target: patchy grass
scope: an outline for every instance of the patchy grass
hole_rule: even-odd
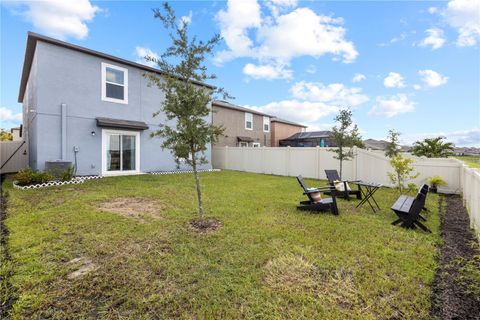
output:
[[[458,159],[462,161],[467,165],[472,168],[480,168],[480,156],[455,156],[454,158]]]
[[[212,232],[200,234],[190,229],[187,222],[196,217],[196,200],[193,176],[189,174],[175,175],[149,175],[107,178],[78,185],[36,190],[17,190],[7,186],[9,194],[8,215],[5,222],[9,230],[10,269],[15,271],[10,279],[17,299],[12,311],[15,318],[81,318],[130,319],[171,318],[190,319],[194,318],[329,319],[429,319],[431,284],[434,279],[436,246],[439,240],[438,195],[429,194],[427,201],[427,224],[433,235],[389,225],[396,218],[389,208],[398,196],[395,191],[383,188],[375,194],[382,210],[374,214],[367,205],[355,210],[358,200],[339,200],[340,215],[307,213],[296,211],[296,204],[304,197],[295,178],[223,171],[201,174],[207,217],[219,219],[222,227]],[[117,199],[142,199],[142,203],[156,203],[147,208],[161,208],[161,219],[153,219],[144,214],[143,221],[103,209],[98,205]],[[325,185],[324,181],[306,180],[311,185]],[[82,266],[89,271],[72,277]]]

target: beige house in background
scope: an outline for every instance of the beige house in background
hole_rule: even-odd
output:
[[[247,147],[254,147],[271,146],[271,120],[272,116],[265,114],[255,110],[235,105],[225,101],[214,101],[212,104],[213,114],[212,118],[214,125],[223,125],[225,129],[223,136],[219,137],[219,142],[214,146]]]
[[[286,120],[278,118],[271,118],[271,147],[279,147],[279,141],[287,138],[297,133],[306,131],[307,126]]]

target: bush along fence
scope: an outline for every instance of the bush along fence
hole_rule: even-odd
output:
[[[305,177],[319,179],[326,179],[324,169],[339,169],[339,161],[334,158],[335,154],[328,148],[315,147],[311,148],[296,148],[292,147],[278,148],[263,147],[259,148],[241,147],[214,147],[212,151],[212,163],[214,168],[287,176],[296,176],[301,175]],[[418,185],[426,183],[428,178],[434,176],[440,176],[447,183],[447,187],[439,188],[439,192],[448,193],[462,194],[471,219],[472,226],[479,235],[480,229],[480,175],[479,171],[469,168],[457,159],[447,158],[421,158],[405,155],[414,159],[413,166],[420,176],[411,181]],[[344,161],[342,178],[349,180],[360,180],[379,183],[385,186],[392,186],[386,173],[393,172],[389,159],[381,153],[354,148],[355,157],[350,161]]]
[[[43,183],[23,186],[18,185],[16,181],[13,182],[13,187],[17,189],[25,190],[32,189],[46,188],[47,187],[58,186],[75,184],[79,184],[83,183],[88,180],[104,178],[101,176],[78,176],[80,177],[75,177],[70,180],[64,181],[51,181]]]

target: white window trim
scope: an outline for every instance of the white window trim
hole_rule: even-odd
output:
[[[263,116],[263,131],[266,132],[270,132],[270,118],[265,116]],[[267,124],[268,126],[268,130],[265,130],[265,125]]]
[[[128,69],[121,67],[109,64],[102,62],[101,65],[102,70],[101,75],[101,84],[102,100],[104,101],[111,102],[115,103],[128,104]],[[111,98],[106,96],[106,83],[107,85],[106,76],[106,67],[118,70],[124,72],[124,85],[123,83],[124,91],[124,99],[119,99]],[[112,83],[112,84],[121,86],[122,85],[116,83]]]
[[[252,143],[252,147],[261,147],[261,144],[257,142],[253,142],[255,143]]]
[[[250,113],[245,112],[245,129],[248,130],[253,130],[253,115],[254,114]],[[251,128],[248,128],[247,126],[247,122],[251,122]],[[248,121],[248,116],[250,116],[250,121]]]
[[[240,143],[239,141],[239,147],[248,147],[248,142],[241,141]]]
[[[107,129],[102,129],[102,148],[101,152],[102,164],[102,176],[112,176],[121,175],[136,174],[140,173],[140,166],[141,162],[140,155],[140,132],[136,131],[115,130]],[[135,135],[135,144],[136,150],[135,154],[136,158],[136,170],[127,170],[107,171],[107,165],[106,161],[107,161],[106,153],[107,143],[107,139],[109,134],[130,135]]]

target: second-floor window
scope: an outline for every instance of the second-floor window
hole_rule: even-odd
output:
[[[253,130],[253,114],[251,113],[245,113],[245,129],[249,130]]]
[[[127,104],[128,102],[128,69],[112,65],[106,63],[102,63],[102,100],[112,102]]]
[[[265,132],[269,132],[270,130],[270,122],[269,117],[264,116],[263,119],[263,131]]]

